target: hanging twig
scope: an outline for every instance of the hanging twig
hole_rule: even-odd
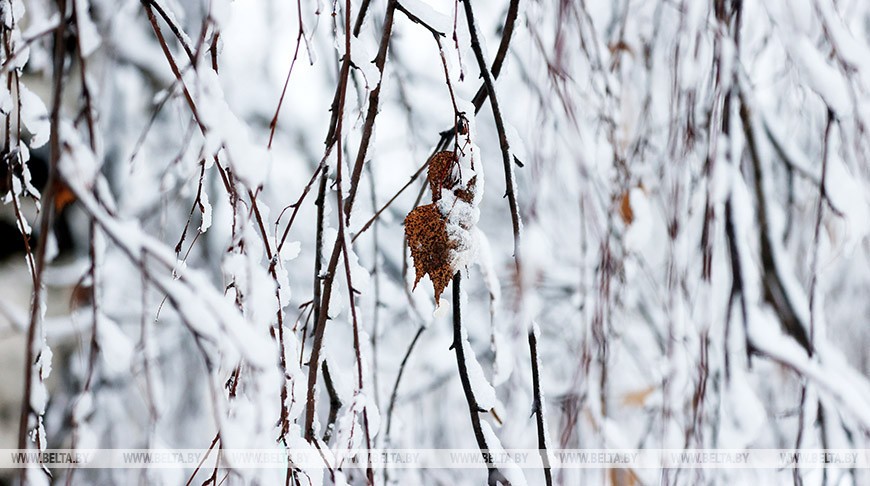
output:
[[[304,26],[302,17],[301,0],[297,0],[298,26],[295,50],[285,80],[273,117],[270,122],[270,131],[268,144],[268,148],[272,147],[273,140],[277,126],[279,114],[289,85],[290,78],[296,63],[302,41],[308,42],[305,36]],[[216,56],[214,48],[212,52]],[[309,51],[309,59],[311,55]]]
[[[488,485],[494,485],[498,482],[505,484],[510,484],[494,464],[489,453],[490,451],[481,424],[480,413],[488,412],[478,404],[474,395],[467,367],[462,334],[461,293],[461,272],[457,272],[453,278],[453,327],[454,333],[452,346],[455,351],[460,378],[469,411],[475,437],[488,469]]]

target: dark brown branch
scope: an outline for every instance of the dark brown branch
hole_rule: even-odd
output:
[[[488,484],[493,485],[500,481],[504,484],[509,484],[502,474],[493,463],[489,454],[489,448],[481,424],[480,413],[487,411],[482,409],[476,400],[471,384],[466,362],[462,332],[461,295],[461,273],[457,272],[453,278],[453,324],[454,334],[452,346],[455,351],[460,378],[467,404],[476,441],[486,463],[488,471]]]
[[[98,338],[98,321],[100,315],[98,269],[100,265],[95,245],[97,226],[95,220],[91,219],[89,226],[90,235],[89,242],[89,254],[90,264],[88,272],[91,280],[91,299],[92,321],[86,376],[85,382],[76,404],[84,394],[90,393],[100,348]],[[72,430],[71,434],[70,449],[77,450],[79,443],[79,435],[80,419],[73,413],[70,420]],[[76,468],[72,467],[67,475],[65,485],[71,486]],[[80,279],[78,286],[84,284]],[[73,10],[75,16],[75,6]]]
[[[338,218],[338,232],[335,246],[340,247],[343,258],[353,332],[353,348],[355,353],[357,372],[357,384],[359,392],[363,392],[364,382],[360,334],[359,329],[359,321],[356,310],[354,290],[350,266],[349,251],[347,247],[346,230],[342,213],[344,192],[342,187],[343,177],[342,151],[343,138],[342,129],[346,99],[349,68],[352,59],[351,50],[350,20],[351,4],[350,0],[345,1],[345,64],[344,88],[340,90],[339,108],[336,141],[336,200],[339,211]],[[368,407],[363,405],[362,414],[366,450],[371,450],[371,436],[368,417]],[[366,470],[368,484],[374,485],[374,472],[372,462],[368,459]],[[352,177],[351,188],[357,187],[359,180],[359,176]]]
[[[7,178],[5,182],[7,188],[13,188],[13,181],[16,166],[23,170],[23,160],[20,149],[21,139],[21,119],[22,103],[21,96],[17,96],[15,113],[17,128],[16,147],[13,147],[12,138],[13,131],[12,126],[12,113],[5,114],[5,148],[1,163],[5,165]],[[34,259],[30,241],[30,233],[27,228],[27,224],[19,202],[20,195],[14,193],[16,191],[10,191],[16,221],[23,242],[27,264],[29,268],[32,282],[35,283],[36,272]],[[21,93],[20,78],[20,69],[15,69],[7,74],[6,89],[11,93],[14,87],[16,93]],[[3,45],[7,60],[13,57],[13,45],[10,30],[3,29]],[[37,201],[38,195],[31,194]],[[55,30],[51,28],[50,33]]]
[[[196,123],[200,126],[201,130],[205,131],[205,127],[200,118],[191,94],[183,81],[182,74],[167,44],[158,24],[149,0],[141,0],[142,4],[145,9],[148,18],[157,39],[175,77],[181,85],[185,99],[190,107]]]
[[[733,218],[732,202],[730,196],[725,205],[725,227],[731,265],[732,281],[724,332],[726,347],[724,354],[725,380],[730,381],[730,353],[726,352],[730,336],[731,311],[736,298],[740,297],[740,309],[746,347],[746,363],[749,367],[752,348],[748,335],[748,311],[745,294],[742,266],[742,262],[737,241],[736,229]]]
[[[329,305],[332,293],[334,277],[342,247],[340,242],[336,241],[327,268],[327,272],[323,277],[321,305],[314,329],[312,347],[308,365],[309,369],[308,378],[308,389],[306,403],[306,412],[304,432],[306,440],[311,442],[314,437],[315,398],[316,394],[317,370],[319,363],[326,323],[328,319]]]
[[[439,31],[421,19],[406,8],[399,2],[396,8],[406,15],[411,21],[417,24],[422,26],[431,32],[434,36],[439,37],[444,37],[445,33]]]
[[[408,361],[421,335],[426,329],[426,325],[421,325],[415,334],[401,362],[392,390],[388,407],[387,416],[387,424],[384,441],[386,447],[390,447],[390,436],[392,424],[393,414],[398,394],[398,390],[400,382],[405,370]],[[389,468],[384,468],[384,485],[389,484]]]
[[[220,434],[216,433],[214,438],[209,447],[203,455],[202,459],[201,459],[192,473],[189,477],[187,482],[186,482],[185,486],[189,486],[192,484],[193,480],[209,456],[211,452],[215,447],[217,443],[220,439]]]
[[[322,261],[323,257],[323,243],[324,213],[325,195],[328,177],[325,171],[323,171],[319,184],[317,197],[315,203],[317,210],[316,234],[314,262],[314,269],[313,310],[314,321],[318,323],[320,314],[322,289],[321,282]],[[302,344],[304,347],[304,338]]]
[[[546,424],[544,418],[544,414],[540,379],[539,360],[537,348],[537,336],[535,328],[531,328],[528,333],[528,339],[531,356],[532,382],[533,384],[533,402],[532,413],[536,418],[538,445],[539,452],[542,460],[543,468],[545,477],[545,481],[548,486],[552,485],[552,477],[549,456],[547,452],[546,429]]]
[[[364,378],[362,362],[361,343],[358,318],[356,310],[355,298],[349,259],[349,252],[345,235],[346,230],[340,213],[339,215],[339,228],[337,244],[340,242],[342,250],[348,293],[349,303],[351,312],[353,336],[353,348],[355,353],[357,369],[358,389],[362,392],[364,384]],[[364,406],[362,412],[366,449],[371,450],[371,439],[368,416],[368,407]],[[341,178],[341,171],[339,170],[337,181],[338,187],[336,191],[338,207],[341,208],[342,199]],[[368,484],[374,485],[374,473],[372,463],[369,459],[366,469]],[[350,0],[346,0],[349,9]],[[339,153],[341,141],[339,138]],[[338,162],[340,168],[340,158]]]
[[[318,366],[325,328],[328,317],[331,293],[340,255],[345,244],[344,226],[352,208],[352,199],[343,200],[340,184],[341,176],[341,150],[340,145],[337,149],[338,158],[337,167],[339,188],[337,196],[339,201],[339,232],[323,280],[323,287],[320,310],[315,326],[309,368],[305,423],[304,427],[306,440],[312,442],[314,433],[313,426],[315,411],[315,399]],[[359,161],[364,159],[366,149],[371,137],[377,112],[377,108],[380,86],[380,82],[370,96],[369,114],[367,116],[356,164],[350,178],[349,198],[355,193],[360,178],[362,165]],[[337,119],[334,137],[332,133],[327,137],[328,147],[333,139],[337,145],[341,143],[340,137],[346,91],[350,65],[350,33],[348,28],[346,34],[346,48],[339,82],[337,112],[332,113]],[[393,14],[395,7],[395,0],[390,0],[387,7],[380,49],[375,62],[382,76],[386,55],[386,49],[391,35]],[[353,299],[353,290],[349,287],[349,294]]]
[[[160,3],[154,0],[144,0],[143,4],[147,1],[148,4],[153,7],[168,26],[178,40],[192,64],[195,64],[195,55],[191,48],[184,39],[180,28],[175,23],[160,4]]]
[[[14,63],[21,54],[31,52],[27,48],[33,43],[56,31],[58,27],[57,25],[53,25],[29,37],[24,38],[18,45],[17,43],[18,48],[14,52],[10,51],[6,51],[6,57],[2,64],[0,64],[0,74],[4,74],[9,71],[13,71],[21,69]]]
[[[384,21],[384,25],[378,52],[375,58],[374,63],[379,72],[378,85],[369,93],[368,107],[357,156],[352,170],[351,181],[358,181],[360,177],[365,158],[373,135],[375,120],[378,114],[380,95],[382,85],[384,68],[389,44],[392,32],[394,13],[398,3],[397,0],[388,0],[387,8]],[[348,195],[344,203],[344,213],[346,220],[346,224],[349,224],[358,184],[352,182],[349,188]]]
[[[767,137],[778,156],[784,163],[787,169],[796,173],[806,180],[815,185],[820,185],[820,178],[813,173],[809,172],[807,168],[797,163],[788,153],[779,138],[771,129],[765,119],[763,122],[765,133]],[[824,201],[834,214],[840,217],[844,217],[843,211],[833,205],[828,194],[820,188],[820,192]]]
[[[280,240],[277,245],[277,251],[280,252],[284,245],[294,222],[303,202],[317,178],[326,167],[326,161],[332,150],[331,144],[327,149],[321,161],[316,168],[308,182],[304,188],[302,193],[296,202],[284,208],[279,216],[278,221],[276,221],[276,231],[282,215],[287,209],[292,208],[291,216]]]
[[[191,95],[182,78],[180,70],[167,45],[158,25],[151,6],[157,7],[155,0],[141,0],[152,28],[160,44],[164,54],[176,79],[181,85],[187,102],[201,132],[205,135],[207,130],[198,115],[198,111]],[[258,206],[256,195],[252,189],[248,188],[247,193],[251,202],[251,207],[257,226],[260,231],[267,257],[270,262],[269,271],[277,285],[278,279],[275,267],[278,254],[273,252],[262,216]],[[280,288],[276,288],[275,293],[277,304],[276,318],[277,322],[277,341],[279,345],[280,353],[279,359],[282,372],[286,375],[286,360],[283,319],[283,304],[280,297]],[[282,381],[281,400],[281,436],[283,437],[289,429],[289,422],[288,418],[289,410],[286,404],[288,394],[287,379]],[[220,173],[233,206],[238,199],[238,195],[231,182],[231,174],[226,174],[216,153],[213,157],[216,166]],[[181,44],[185,46],[192,65],[196,66],[195,57],[186,43],[180,29],[171,20],[164,12],[164,19],[169,25]],[[217,71],[216,57],[214,57],[212,68]],[[206,29],[204,25],[200,39],[204,38]]]
[[[501,71],[506,54],[508,50],[514,29],[518,14],[518,10],[519,0],[512,0],[509,6],[501,41],[496,56],[493,62],[491,70],[493,78],[497,79]],[[482,83],[472,101],[475,109],[475,114],[479,113],[489,94],[485,84],[486,83]],[[456,128],[455,127],[442,131],[440,140],[436,145],[436,152],[443,150],[447,145]],[[522,165],[515,157],[514,162],[521,167]]]
[[[370,0],[363,0],[354,25],[353,32],[354,37],[359,37],[361,30],[363,24],[370,4]]]
[[[812,344],[815,340],[815,298],[818,276],[819,241],[824,204],[823,203],[827,195],[826,185],[828,161],[829,157],[831,131],[834,121],[834,114],[829,108],[824,136],[822,160],[822,168],[821,179],[819,185],[819,199],[816,210],[816,216],[814,229],[813,250],[813,254],[811,266],[811,279],[809,291],[809,340]]]
[[[498,78],[500,74],[509,46],[511,40],[518,15],[519,0],[511,0],[505,21],[501,41],[495,57],[492,64],[491,71],[494,78]],[[481,85],[472,100],[477,113],[482,107],[488,95],[488,91],[485,85]]]
[[[88,131],[90,147],[92,152],[96,152],[96,143],[95,124],[93,116],[93,107],[92,98],[89,85],[87,78],[87,63],[81,47],[81,41],[80,37],[81,33],[79,16],[84,14],[78,11],[77,5],[74,0],[71,4],[72,10],[72,14],[76,27],[76,52],[80,66],[79,70],[82,94],[84,102],[85,118]]]
[[[323,159],[309,182],[306,186],[300,198],[291,206],[294,210],[287,226],[278,245],[278,250],[280,251],[288,235],[302,202],[307,195],[320,170],[325,166],[325,162],[331,152],[336,141],[335,139],[338,117],[339,94],[342,84],[339,81],[331,106],[332,115],[330,121],[328,132],[324,143],[327,147]],[[361,26],[365,18],[370,1],[364,0],[358,13],[354,29],[353,36],[358,37],[360,32]]]
[[[353,243],[364,232],[378,219],[382,212],[386,210],[419,176],[425,171],[428,166],[431,156],[410,178],[407,183],[382,206],[360,229],[353,237],[351,241]]]

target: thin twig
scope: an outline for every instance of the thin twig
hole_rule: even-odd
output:
[[[289,84],[290,78],[297,60],[302,41],[308,42],[305,37],[304,26],[302,18],[301,0],[297,0],[298,22],[298,28],[296,41],[296,45],[289,69],[285,79],[281,94],[278,101],[274,115],[270,123],[270,132],[268,144],[268,148],[271,148],[277,125],[279,115]]]
[[[388,208],[404,191],[406,189],[411,186],[416,179],[425,171],[429,163],[430,157],[410,178],[407,183],[382,206],[356,233],[351,240],[353,244],[358,237],[370,227],[378,219],[382,212]]]
[[[399,385],[410,357],[420,337],[426,329],[426,325],[421,325],[415,334],[400,364],[396,378],[393,385],[387,412],[387,425],[384,440],[384,446],[388,448],[390,445],[390,437],[392,424],[393,414],[398,394]],[[386,486],[389,482],[389,468],[384,468],[384,485]]]

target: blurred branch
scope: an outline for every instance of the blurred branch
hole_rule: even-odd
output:
[[[37,415],[37,428],[41,427],[40,411],[35,409],[32,403],[34,381],[42,382],[40,359],[44,348],[44,344],[42,324],[45,294],[43,278],[48,259],[47,251],[52,230],[54,214],[54,199],[59,178],[58,165],[61,155],[60,124],[64,85],[64,68],[66,53],[64,40],[66,31],[66,0],[56,1],[60,20],[54,32],[53,77],[52,104],[50,116],[50,155],[48,179],[42,196],[40,216],[40,232],[34,259],[35,266],[34,285],[32,295],[30,321],[27,331],[24,372],[24,388],[21,407],[18,437],[18,449],[27,450],[31,416]],[[27,467],[20,470],[20,484],[27,484]],[[42,443],[42,434],[36,433],[35,437],[38,449],[43,449],[47,445]]]
[[[399,385],[405,369],[411,355],[420,337],[426,329],[426,325],[421,325],[417,330],[403,357],[394,383],[392,389],[387,414],[387,425],[386,430],[385,443],[389,446],[390,435],[392,424],[393,413],[397,398]]]
[[[765,192],[765,177],[752,123],[750,108],[747,103],[745,94],[740,91],[740,115],[743,126],[753,170],[754,188],[758,206],[759,244],[763,275],[764,298],[771,305],[778,315],[785,330],[806,350],[812,355],[812,346],[807,335],[806,326],[799,317],[791,298],[781,279],[780,270],[776,264],[767,206],[767,196]]]
[[[325,359],[322,363],[322,369],[324,378],[324,382],[330,399],[330,407],[326,425],[325,426],[322,441],[326,444],[328,444],[332,435],[335,425],[339,409],[343,406],[342,402],[336,391],[329,369],[327,361]]]

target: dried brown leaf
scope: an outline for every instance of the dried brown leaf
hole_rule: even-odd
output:
[[[440,303],[440,296],[452,278],[455,272],[449,264],[449,252],[451,244],[448,238],[445,220],[434,204],[430,204],[418,207],[409,213],[405,220],[405,232],[416,272],[414,288],[424,275],[428,274],[433,284],[434,294],[436,303]]]
[[[442,188],[450,189],[454,187],[458,181],[454,174],[454,168],[457,163],[457,158],[454,152],[450,151],[442,151],[433,155],[429,163],[427,177],[432,193],[432,201],[436,202],[441,199],[441,194]]]
[[[76,202],[76,198],[71,189],[64,183],[59,181],[55,181],[55,188],[54,203],[55,209],[58,213],[71,203]]]

